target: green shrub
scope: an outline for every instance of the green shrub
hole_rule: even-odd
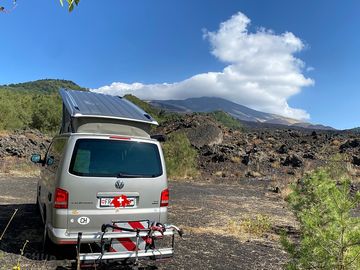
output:
[[[225,112],[221,111],[215,111],[208,114],[215,119],[217,121],[221,123],[226,127],[237,130],[242,130],[243,128],[243,127],[239,120],[236,119],[229,114]]]
[[[61,123],[62,113],[62,102],[58,94],[54,94],[50,95],[36,95],[34,98],[34,102],[32,111],[32,115],[31,122],[29,126],[40,130],[44,132],[52,132],[59,131]]]
[[[169,177],[179,178],[190,177],[197,175],[197,150],[193,149],[187,137],[184,133],[179,132],[175,132],[170,135],[168,139],[163,145],[164,155],[166,160],[167,172]]]
[[[353,215],[353,211],[358,205],[360,201],[360,193],[350,194],[350,181],[343,177],[336,179],[331,178],[332,173],[330,169],[320,169],[308,175],[294,187],[292,192],[289,197],[289,202],[295,213],[300,223],[301,233],[300,243],[294,244],[285,237],[282,237],[282,244],[292,257],[287,267],[289,269],[334,269],[341,270],[360,269],[360,218]]]

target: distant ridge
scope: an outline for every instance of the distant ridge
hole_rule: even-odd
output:
[[[354,132],[359,133],[360,133],[360,127],[355,127],[357,128],[347,129],[346,131]]]
[[[222,98],[214,97],[202,97],[198,98],[190,98],[183,100],[153,100],[148,102],[154,106],[168,111],[184,113],[199,112],[204,112],[223,111],[228,113],[235,118],[242,121],[263,123],[274,124],[306,128],[311,129],[334,130],[334,128],[327,126],[308,123],[274,114],[267,113],[248,108],[248,107],[238,104]]]
[[[56,92],[61,88],[68,88],[74,90],[79,90],[86,91],[87,89],[82,87],[78,85],[72,81],[68,80],[56,79],[43,79],[34,81],[27,82],[14,84],[0,85],[0,90],[21,91],[26,91],[42,93],[52,93]]]

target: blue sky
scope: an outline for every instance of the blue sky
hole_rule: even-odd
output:
[[[182,98],[206,94],[222,96],[253,108],[299,118],[309,117],[309,121],[333,126],[340,129],[360,126],[360,32],[360,1],[321,1],[303,0],[299,1],[223,0],[106,0],[82,0],[79,6],[70,14],[60,6],[58,0],[40,1],[18,0],[17,8],[8,14],[0,14],[0,24],[1,28],[0,47],[2,54],[0,65],[0,84],[16,83],[45,78],[69,79],[84,87],[106,89],[121,93],[133,91],[144,98],[170,98]],[[268,59],[276,60],[277,55],[281,59],[294,57],[291,61],[282,62],[281,66],[293,71],[280,73],[291,81],[273,82],[278,76],[271,71],[268,76],[255,68]],[[221,28],[220,23],[237,24],[231,31],[243,29],[242,42],[236,45],[231,58],[227,58],[228,39],[233,32],[222,35],[228,28]],[[253,48],[259,49],[263,54],[248,58],[236,56]],[[263,38],[270,43],[269,48],[255,42],[252,37]],[[291,33],[292,48],[287,47],[289,39],[284,33]],[[8,5],[8,0],[0,0],[0,5]],[[238,79],[232,80],[232,73]],[[286,94],[284,89],[290,89]]]

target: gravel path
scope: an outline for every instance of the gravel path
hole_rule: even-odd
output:
[[[229,184],[184,182],[176,181],[170,183],[171,197],[170,222],[185,228],[186,235],[184,241],[178,240],[176,248],[176,254],[174,258],[166,262],[159,262],[156,267],[148,265],[144,269],[281,269],[286,259],[286,255],[277,244],[277,234],[271,231],[260,237],[228,231],[229,221],[260,214],[270,216],[272,223],[272,228],[283,228],[295,226],[295,221],[282,200],[278,196],[267,191],[268,182],[259,180],[239,181],[236,185]],[[22,269],[71,269],[74,256],[74,247],[68,247],[60,252],[55,256],[46,260],[40,250],[42,235],[42,225],[35,206],[36,179],[0,176],[0,233],[4,229],[9,219],[16,209],[18,210],[3,239],[0,243],[0,269],[11,269],[19,258]],[[25,249],[24,256],[20,256],[20,249],[26,240],[30,240]],[[110,269],[125,269],[122,267],[116,267]]]

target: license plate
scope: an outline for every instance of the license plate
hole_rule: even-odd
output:
[[[111,198],[100,198],[100,207],[114,207],[114,204],[112,202],[114,198],[110,197]],[[128,198],[130,197],[127,198],[129,202],[129,204],[124,208],[129,207],[135,207],[136,205],[136,198],[130,198],[132,197]]]

